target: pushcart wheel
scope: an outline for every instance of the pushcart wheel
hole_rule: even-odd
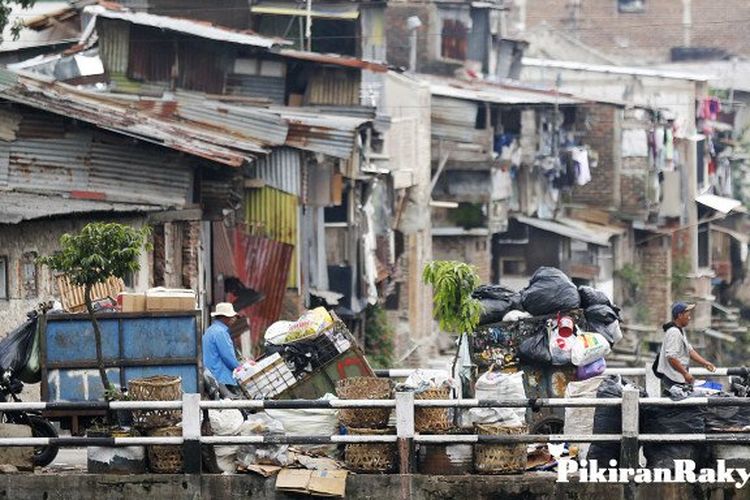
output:
[[[564,429],[564,420],[555,416],[547,416],[532,425],[531,434],[553,435],[558,434],[562,434]]]

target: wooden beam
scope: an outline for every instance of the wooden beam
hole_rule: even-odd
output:
[[[173,210],[154,213],[150,215],[148,221],[151,223],[162,223],[180,221],[197,221],[202,220],[202,209],[198,208],[191,208],[187,209]]]
[[[454,148],[452,144],[445,152],[443,149],[444,144],[441,140],[439,148],[440,158],[438,168],[434,176],[431,181],[430,190],[430,194],[433,190],[439,178],[447,163]]]

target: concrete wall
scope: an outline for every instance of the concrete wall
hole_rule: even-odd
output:
[[[71,500],[82,498],[105,498],[109,500],[129,500],[135,498],[147,500],[251,498],[255,500],[276,499],[281,500],[302,498],[300,494],[288,494],[275,491],[275,478],[265,479],[253,474],[215,475],[148,475],[42,474],[2,474],[0,478],[0,497],[7,498]],[[557,483],[555,473],[534,473],[522,475],[496,476],[479,476],[375,475],[359,474],[347,476],[346,499],[379,500],[403,498],[413,500],[436,500],[461,499],[486,500],[503,498],[548,500],[559,499],[592,499],[605,498],[613,500],[625,498],[624,484],[579,483],[572,477],[570,483]],[[721,499],[728,498],[739,500],[750,498],[750,489],[736,490],[733,483],[716,485],[671,483],[663,484],[639,485],[635,491],[635,500],[648,500]]]
[[[9,300],[0,300],[0,338],[25,319],[26,312],[32,309],[40,302],[59,298],[52,272],[45,266],[36,266],[37,284],[36,290],[27,289],[23,282],[23,266],[24,254],[41,256],[50,254],[59,249],[59,238],[65,233],[78,231],[86,224],[95,220],[115,221],[136,226],[143,224],[145,217],[133,216],[125,216],[116,218],[96,218],[90,217],[64,218],[24,222],[16,225],[0,225],[0,256],[8,257],[9,267]],[[140,273],[136,278],[136,285],[143,290],[148,286],[148,274]],[[143,257],[142,267],[147,272],[147,260]]]
[[[750,16],[750,4],[745,0],[725,0],[718,2],[707,0],[668,1],[664,0],[643,0],[644,10],[641,14],[618,12],[617,0],[582,1],[574,2],[567,0],[514,0],[516,25],[521,17],[525,17],[525,26],[530,29],[544,22],[572,37],[626,63],[637,64],[669,60],[670,48],[688,45],[696,47],[717,47],[733,53],[750,55],[750,32],[745,27],[745,22]]]

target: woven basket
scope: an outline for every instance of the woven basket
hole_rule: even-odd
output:
[[[135,401],[167,401],[178,400],[182,399],[181,378],[172,376],[155,376],[147,378],[134,379],[129,382],[129,398]],[[135,410],[133,414],[134,425],[139,428],[148,429],[172,426],[181,420],[180,410]]]
[[[342,399],[390,399],[392,391],[391,380],[375,377],[353,377],[338,381],[336,385],[337,396]],[[339,414],[339,421],[347,427],[359,428],[376,429],[387,427],[392,408],[365,408],[363,409],[340,409]]]
[[[476,472],[480,473],[509,474],[522,473],[526,470],[527,462],[527,444],[522,442],[517,444],[475,445],[474,454],[474,463]],[[528,433],[526,426],[509,427],[499,424],[475,424],[476,434],[491,435],[520,435]]]
[[[397,465],[397,448],[395,443],[358,443],[345,445],[345,462],[348,468],[353,471],[365,473],[370,472],[390,472],[396,469]],[[395,434],[395,429],[391,428],[387,429],[378,429],[358,428],[348,427],[347,432],[351,435],[391,435]]]
[[[437,432],[444,432],[452,427],[450,408],[415,408],[415,431],[420,433]],[[415,399],[430,400],[443,400],[450,399],[450,388],[436,388],[427,390],[415,394]]]
[[[149,463],[149,468],[152,472],[157,473],[173,474],[182,472],[183,468],[183,462],[182,447],[178,445],[154,445],[147,448]],[[170,437],[182,436],[182,428],[175,426],[159,428],[149,431],[149,436]]]

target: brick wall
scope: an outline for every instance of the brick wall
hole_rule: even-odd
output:
[[[622,160],[621,191],[621,209],[623,213],[634,215],[645,213],[648,207],[647,192],[647,187],[649,171],[648,157],[629,157]]]
[[[671,238],[665,237],[650,240],[638,249],[636,256],[643,278],[643,284],[639,291],[639,301],[646,309],[646,324],[660,325],[668,319],[669,308],[672,300],[671,295],[672,259],[671,244]]]
[[[459,236],[443,237],[433,236],[433,255],[435,260],[455,260],[467,263],[473,265],[477,268],[477,273],[482,283],[489,283],[491,276],[491,246],[490,237],[486,236]]]
[[[583,132],[581,141],[598,154],[597,166],[591,169],[592,180],[584,186],[574,188],[572,199],[573,203],[579,203],[602,209],[612,209],[618,207],[620,199],[620,179],[621,159],[619,154],[620,148],[621,111],[617,106],[605,104],[590,104],[577,107],[576,124],[576,129]]]
[[[683,2],[675,0],[644,0],[645,9],[644,13],[619,13],[616,0],[580,1],[578,8],[573,8],[571,0],[516,0],[515,15],[519,13],[521,4],[526,4],[526,28],[530,29],[544,22],[596,49],[612,55],[626,63],[646,63],[652,61],[668,61],[671,47],[684,46],[683,12]],[[691,46],[721,48],[737,54],[750,54],[750,30],[745,29],[750,13],[750,3],[746,0],[723,0],[719,2],[707,0],[692,0],[690,38]]]

